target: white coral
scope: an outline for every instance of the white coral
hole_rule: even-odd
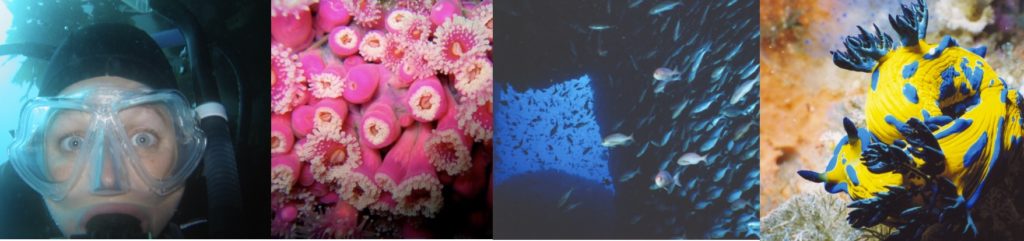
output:
[[[929,24],[929,26],[936,26],[940,32],[947,30],[950,31],[965,31],[972,34],[976,34],[982,31],[988,25],[994,23],[994,11],[991,6],[992,0],[938,0],[934,3],[929,5],[934,6],[933,10],[929,13],[935,16],[933,24]]]
[[[820,190],[815,192],[799,194],[789,199],[767,215],[762,221],[761,236],[762,240],[790,240],[794,241],[807,240],[855,240],[861,237],[863,232],[853,228],[847,224],[845,219],[849,210],[846,206],[848,201],[840,198],[835,195],[830,195]]]

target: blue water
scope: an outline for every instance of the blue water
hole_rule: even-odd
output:
[[[0,115],[7,116],[7,118],[0,118],[0,164],[8,160],[8,148],[11,144],[13,139],[9,131],[16,130],[20,113],[21,105],[27,99],[35,96],[38,90],[24,83],[15,83],[10,80],[20,67],[24,57],[19,57],[12,59],[8,57],[0,57],[0,88]]]
[[[495,90],[495,98],[499,100],[495,108],[495,165],[494,169],[496,213],[512,214],[494,218],[495,237],[540,238],[562,237],[583,238],[602,238],[617,237],[614,225],[615,209],[613,204],[614,190],[609,172],[608,149],[602,146],[601,128],[594,115],[594,97],[591,79],[587,74],[577,78],[553,83],[549,88],[518,90],[508,84]]]
[[[9,159],[8,154],[8,148],[13,140],[10,131],[16,129],[21,105],[28,98],[34,97],[38,91],[30,86],[26,81],[16,81],[15,76],[26,57],[0,56],[0,114],[7,118],[0,118],[0,165]],[[6,5],[0,1],[0,43],[7,44],[7,33],[12,24],[12,16]]]
[[[505,86],[496,92],[496,98],[501,100],[496,108],[495,119],[496,133],[504,133],[495,137],[495,151],[496,155],[495,168],[495,185],[500,185],[510,177],[538,171],[559,171],[570,175],[600,183],[611,179],[608,167],[608,153],[606,148],[601,146],[602,136],[593,112],[594,103],[590,77],[584,74],[582,77],[558,83],[548,88],[537,90],[532,89],[520,92],[509,86]],[[611,185],[605,185],[609,190],[613,189]]]

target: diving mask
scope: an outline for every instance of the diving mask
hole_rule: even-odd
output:
[[[173,90],[142,91],[107,88],[97,88],[54,97],[36,98],[26,103],[21,112],[19,127],[9,151],[14,168],[26,183],[46,198],[57,201],[63,199],[76,183],[84,181],[93,195],[116,195],[128,191],[132,180],[140,180],[149,190],[158,195],[166,195],[180,188],[197,166],[206,144],[205,134],[198,128],[196,115],[181,93]]]

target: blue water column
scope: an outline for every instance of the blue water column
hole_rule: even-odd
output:
[[[589,76],[584,76],[558,83],[543,89],[530,89],[520,92],[508,85],[495,91],[496,104],[495,111],[495,186],[499,185],[511,177],[537,171],[556,171],[601,183],[611,180],[607,164],[608,150],[601,145],[602,139],[599,126],[594,116],[594,97]],[[609,189],[613,189],[612,185],[603,185]]]

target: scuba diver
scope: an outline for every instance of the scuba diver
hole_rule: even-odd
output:
[[[241,212],[243,205],[259,205],[266,196],[254,195],[248,204],[242,201],[238,169],[226,109],[221,104],[208,53],[195,17],[182,5],[173,1],[155,1],[152,8],[174,23],[173,34],[164,36],[151,35],[132,25],[117,23],[98,23],[74,31],[57,47],[26,44],[0,45],[0,55],[18,54],[49,61],[43,74],[35,83],[39,90],[38,96],[25,102],[17,119],[17,129],[11,133],[15,140],[8,149],[9,159],[0,166],[0,238],[182,238],[259,237],[269,225],[256,227],[244,219],[255,215]],[[193,84],[180,86],[171,63],[163,51],[172,35],[188,55],[183,65],[187,65]],[[246,193],[266,188],[252,184]],[[240,119],[249,116],[231,113]]]
[[[11,159],[0,168],[0,184],[16,193],[7,193],[6,206],[17,206],[4,216],[18,218],[16,222],[3,224],[3,235],[22,237],[73,237],[84,235],[95,237],[181,237],[180,226],[170,225],[193,221],[179,214],[180,220],[171,221],[179,208],[179,203],[186,191],[185,183],[193,173],[206,146],[206,136],[197,124],[198,116],[189,103],[177,89],[177,84],[169,64],[156,44],[146,33],[129,25],[111,24],[96,24],[73,33],[55,53],[39,85],[39,97],[24,103],[14,141],[9,149]]]

